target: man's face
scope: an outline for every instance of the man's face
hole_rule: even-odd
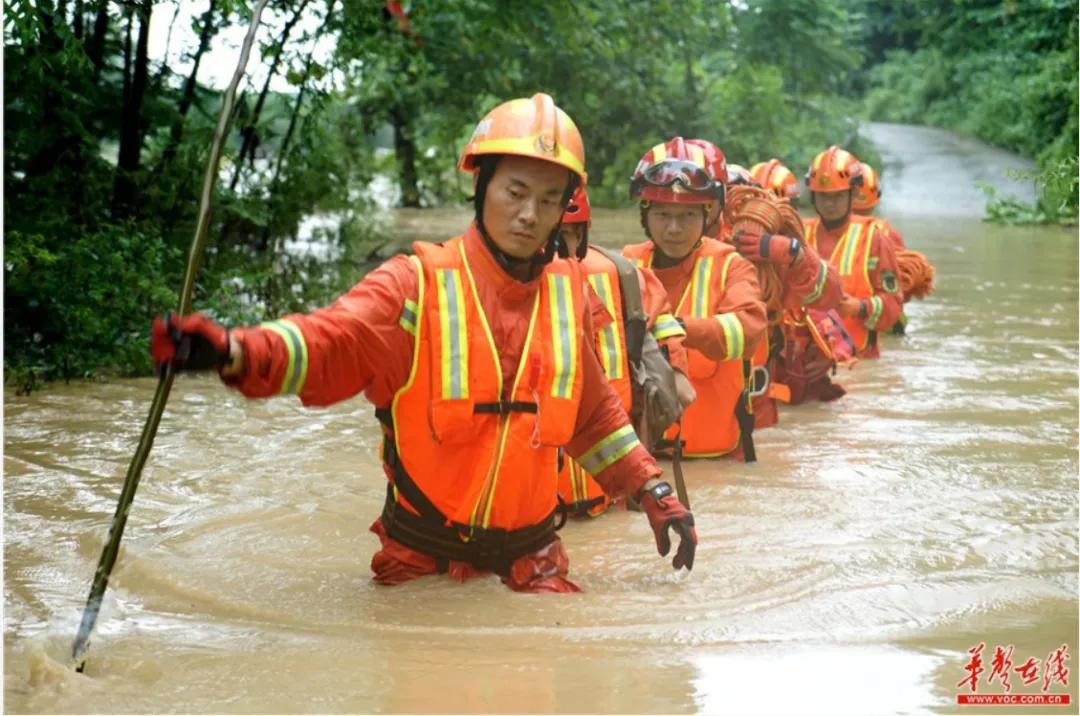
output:
[[[563,213],[562,198],[568,184],[568,170],[552,163],[529,158],[508,155],[500,160],[486,190],[483,212],[483,223],[496,246],[507,255],[523,259],[532,257],[544,246]]]
[[[838,222],[845,218],[850,211],[851,190],[834,192],[813,192],[813,201],[815,208],[822,220],[831,223]]]
[[[584,236],[585,223],[572,223],[568,224],[564,223],[560,230],[566,243],[569,254],[572,256],[576,255],[578,246],[581,242]]]
[[[665,255],[674,259],[680,259],[688,255],[702,236],[703,224],[706,208],[703,204],[680,204],[661,202],[652,202],[647,211],[647,224],[651,239]]]

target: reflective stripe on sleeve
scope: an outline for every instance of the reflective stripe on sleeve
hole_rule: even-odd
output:
[[[810,304],[817,300],[822,294],[827,279],[828,271],[828,265],[825,260],[819,258],[819,274],[813,291],[805,297],[801,302],[805,305]]]
[[[724,333],[726,351],[725,360],[739,359],[743,357],[745,342],[743,328],[735,313],[723,313],[714,316],[720,323]]]
[[[409,333],[415,337],[416,333],[417,307],[417,303],[409,299],[405,299],[404,305],[399,320],[400,325]]]
[[[651,330],[654,337],[658,341],[675,336],[685,336],[686,332],[682,325],[678,322],[674,316],[668,313],[658,314]]]
[[[635,446],[641,445],[631,425],[627,424],[613,432],[599,441],[578,459],[578,463],[591,475],[597,475],[630,452]]]
[[[272,331],[282,338],[286,346],[288,354],[288,361],[279,394],[299,394],[304,385],[308,368],[308,355],[306,342],[297,324],[283,319],[261,324],[262,328]]]
[[[869,314],[865,322],[866,328],[873,330],[876,326],[881,317],[883,310],[883,300],[878,296],[873,296],[870,300],[870,309]]]

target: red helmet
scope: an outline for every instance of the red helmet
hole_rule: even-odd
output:
[[[740,185],[761,188],[762,185],[753,176],[749,170],[739,164],[727,163],[728,183],[732,185]]]
[[[766,162],[758,163],[751,168],[750,173],[761,185],[779,199],[789,201],[797,198],[799,194],[798,181],[794,174],[776,158]]]
[[[724,186],[709,173],[704,148],[695,144],[690,144],[681,137],[675,137],[669,141],[655,146],[646,153],[639,162],[631,179],[630,196],[638,200],[688,204],[706,204],[723,200]]]
[[[706,140],[700,139],[687,139],[685,144],[701,147],[705,155],[705,168],[714,181],[726,184],[728,180],[728,174],[726,161],[723,152],[714,144]]]
[[[587,193],[583,187],[579,186],[574,192],[564,212],[562,219],[562,224],[585,223],[591,227],[591,208]]]
[[[870,165],[860,162],[863,179],[863,184],[856,189],[852,203],[852,207],[855,211],[868,212],[876,206],[881,196],[881,187],[878,175]]]
[[[812,192],[827,193],[846,191],[862,185],[863,179],[860,163],[855,156],[840,147],[834,145],[825,151],[818,154],[814,159],[806,175],[806,183]]]

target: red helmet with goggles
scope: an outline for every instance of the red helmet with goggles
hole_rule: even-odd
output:
[[[749,170],[742,166],[737,164],[728,164],[727,167],[729,178],[729,184],[739,186],[748,186],[762,188],[760,183],[752,174]]]
[[[701,146],[689,142],[680,137],[676,137],[666,142],[655,146],[646,153],[639,162],[630,182],[630,197],[638,200],[688,204],[705,204],[717,201],[723,201],[724,185],[722,181],[717,181],[710,173],[705,151]]]

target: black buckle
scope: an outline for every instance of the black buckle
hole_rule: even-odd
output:
[[[476,403],[474,406],[474,414],[496,414],[504,417],[512,412],[519,412],[533,414],[538,414],[538,405],[534,403],[519,401],[509,401],[502,400],[498,401],[485,403]]]

